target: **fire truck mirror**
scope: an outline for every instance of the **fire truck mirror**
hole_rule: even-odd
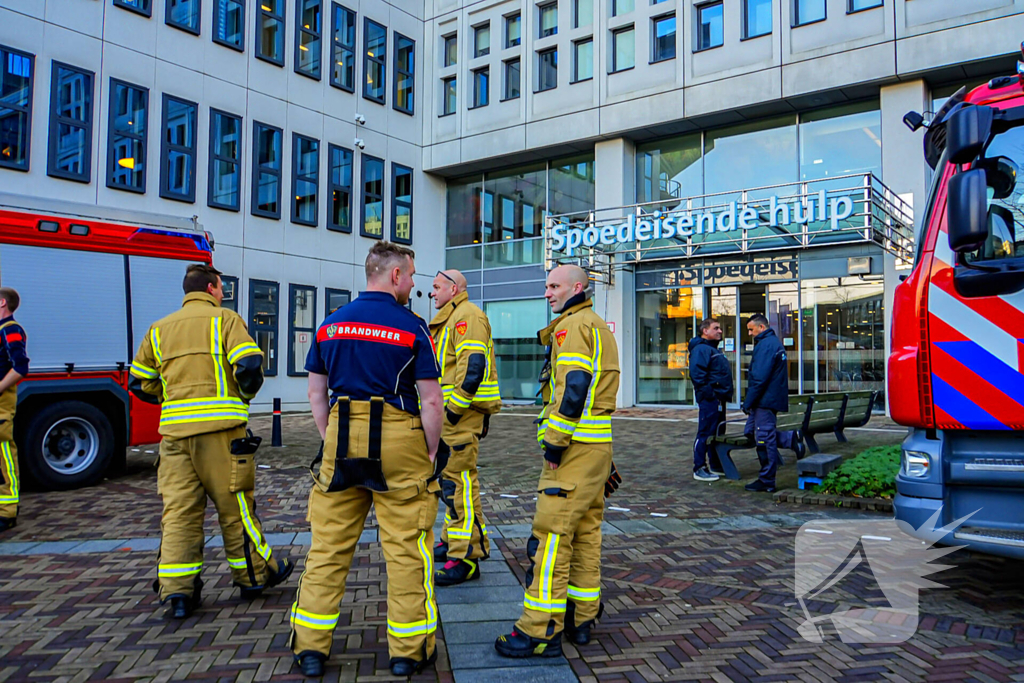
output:
[[[947,125],[947,146],[950,162],[957,164],[965,164],[973,161],[980,156],[991,132],[994,111],[988,106],[968,106],[956,111],[950,118]]]
[[[985,171],[979,169],[959,173],[951,178],[948,185],[947,227],[950,248],[956,252],[969,252],[978,249],[984,242],[988,234],[987,188]]]

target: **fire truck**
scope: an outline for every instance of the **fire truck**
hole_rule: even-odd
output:
[[[128,369],[136,347],[152,322],[181,307],[181,283],[187,263],[212,263],[213,238],[192,220],[55,201],[0,194],[0,284],[18,289],[22,301],[14,316],[26,329],[31,374],[19,384],[15,432],[23,476],[41,489],[59,490],[91,485],[112,468],[123,467],[127,447],[158,442],[159,407],[140,402],[128,391]]]
[[[894,420],[910,428],[903,445],[894,506],[896,519],[910,524],[923,539],[925,531],[941,529],[941,543],[1007,557],[1024,558],[1024,264],[1024,62],[1017,76],[997,78],[968,93],[964,88],[947,101],[927,126],[924,155],[934,172],[911,273],[895,290],[888,381],[891,414]],[[923,116],[912,111],[903,119],[912,130],[925,126]]]

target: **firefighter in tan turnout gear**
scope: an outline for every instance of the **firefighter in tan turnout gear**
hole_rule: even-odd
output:
[[[589,640],[590,627],[600,615],[601,526],[607,486],[617,486],[618,478],[612,463],[611,415],[615,410],[619,376],[618,346],[607,324],[595,313],[586,292],[589,276],[579,267],[566,265],[549,272],[545,296],[558,317],[538,334],[540,343],[549,347],[550,377],[543,395],[545,403],[539,421],[538,438],[544,450],[544,462],[538,486],[538,498],[532,533],[527,545],[530,562],[523,612],[511,634],[499,636],[494,647],[502,657],[561,656],[563,628],[573,641],[582,645]]]
[[[304,676],[322,676],[340,614],[339,609],[355,550],[372,504],[375,508],[387,574],[387,630],[391,672],[397,676],[411,676],[436,660],[437,609],[433,591],[433,524],[437,516],[440,462],[435,463],[442,422],[442,392],[438,380],[440,374],[426,322],[406,308],[415,271],[413,251],[384,241],[373,245],[366,260],[367,291],[328,316],[320,326],[306,360],[311,410],[323,442],[308,506],[313,539],[291,614],[291,647]]]
[[[489,320],[481,309],[469,301],[464,276],[456,270],[438,272],[433,282],[432,296],[437,313],[429,325],[442,374],[441,381],[445,402],[445,417],[440,448],[449,450],[442,481],[442,500],[447,507],[442,538],[434,550],[434,560],[445,564],[435,574],[436,586],[448,586],[480,578],[477,562],[489,556],[489,543],[481,507],[477,467],[479,439],[486,435],[490,415],[499,412],[501,403]]]
[[[251,599],[288,578],[295,565],[286,558],[274,556],[264,536],[254,503],[255,466],[254,455],[260,439],[247,434],[248,407],[263,382],[262,353],[248,333],[240,315],[220,306],[224,294],[219,271],[208,265],[189,265],[182,285],[185,293],[182,309],[154,323],[149,329],[132,364],[129,388],[142,400],[161,404],[158,488],[163,500],[157,587],[161,603],[172,602],[168,616],[185,619],[201,602],[204,537],[203,522],[208,495],[216,506],[226,554],[235,585],[240,586],[243,598]]]
[[[19,306],[20,298],[16,290],[0,286],[0,532],[15,527],[19,507],[20,487],[17,450],[14,440],[14,421],[17,403],[17,385],[29,373],[29,359],[26,352],[26,331],[14,320],[13,315]]]

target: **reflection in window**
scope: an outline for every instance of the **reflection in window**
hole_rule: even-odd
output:
[[[701,134],[697,133],[653,143],[649,143],[638,146],[636,154],[637,162],[637,202],[665,201],[667,206],[675,206],[672,201],[703,194],[703,174],[701,154]]]
[[[484,68],[473,71],[473,108],[489,105],[489,68]]]
[[[772,0],[743,0],[743,32],[744,38],[752,38],[772,33]]]
[[[692,404],[695,400],[689,373],[689,340],[698,335],[697,329],[703,316],[702,289],[680,281],[680,287],[655,291],[641,291],[636,293],[637,325],[637,361],[638,365],[637,402],[659,404]]]
[[[392,241],[407,245],[412,243],[413,175],[413,170],[408,167],[392,163],[393,178],[392,182],[393,192],[393,212]]]
[[[537,53],[539,70],[538,77],[538,92],[553,89],[557,87],[557,48],[552,48]]]
[[[452,34],[443,38],[443,43],[444,66],[447,67],[457,64],[458,59],[457,40],[457,34]]]
[[[363,97],[381,103],[385,103],[386,68],[385,63],[387,48],[387,31],[385,27],[366,18],[364,25],[364,38],[366,46],[364,61],[364,78]]]
[[[114,0],[114,5],[130,10],[134,11],[147,17],[151,16],[151,0]]]
[[[241,147],[242,118],[226,113],[211,109],[208,206],[237,211],[240,205]]]
[[[280,215],[283,135],[281,129],[255,121],[254,126],[253,181],[251,211],[253,215],[279,219]]]
[[[89,183],[91,176],[91,150],[93,103],[93,73],[54,61],[52,65],[51,84],[51,102],[48,165],[47,173],[52,176]]]
[[[145,193],[146,146],[148,109],[148,89],[137,87],[111,78],[108,132],[108,160],[107,187]],[[194,116],[191,132],[194,138]]]
[[[456,111],[457,101],[457,80],[455,76],[451,76],[442,80],[443,115],[451,114]]]
[[[279,283],[256,280],[250,280],[249,303],[249,311],[250,315],[249,332],[253,339],[263,352],[263,368],[265,376],[277,376],[277,358],[276,354],[277,344],[279,304]]]
[[[290,284],[289,286],[290,294],[289,341],[289,355],[288,372],[289,376],[304,376],[308,374],[304,369],[306,356],[315,340],[316,328],[316,287]]]
[[[343,306],[348,304],[351,300],[351,293],[347,290],[327,288],[325,290],[326,295],[325,300],[325,317],[332,313]]]
[[[577,82],[587,80],[593,78],[593,39],[589,38],[574,43],[574,65],[573,82]]]
[[[705,192],[709,194],[762,186],[796,182],[797,133],[794,116],[782,116],[710,131],[705,134]]]
[[[196,130],[198,110],[197,104],[183,100],[164,94],[163,101],[164,138],[162,148],[162,159],[161,196],[182,201],[193,202],[195,198],[196,146]]]
[[[517,13],[505,18],[505,47],[508,48],[521,45],[521,15]]]
[[[362,203],[363,209],[361,231],[361,235],[383,240],[384,179],[384,160],[363,154],[362,177],[363,186]]]
[[[612,0],[612,16],[619,16],[633,11],[634,7],[634,0]]]
[[[297,24],[295,71],[319,80],[321,67],[322,0],[296,0]]]
[[[490,22],[474,27],[474,58],[488,55],[490,51]]]
[[[221,277],[223,294],[223,298],[221,307],[238,313],[238,277],[222,275]]]
[[[515,58],[504,63],[505,81],[503,99],[508,100],[520,97],[520,83],[521,79],[520,62],[520,58]]]
[[[557,24],[557,3],[549,3],[538,7],[540,20],[539,23],[539,37],[542,38],[557,34],[558,29]]]
[[[868,9],[883,7],[883,0],[849,0],[848,11],[850,13]]]
[[[293,191],[292,214],[291,219],[293,223],[312,226],[317,226],[317,199],[319,164],[319,141],[293,132]]]
[[[573,19],[573,27],[578,28],[592,25],[593,19],[593,0],[574,0]]]
[[[414,110],[414,97],[415,45],[414,41],[400,34],[395,33],[395,97],[394,108],[405,113],[412,114]]]
[[[257,30],[257,57],[280,66],[284,65],[284,37],[285,25],[284,12],[285,0],[259,0]]]
[[[333,13],[332,25],[333,29],[332,51],[333,49],[331,80],[332,85],[350,92],[354,92],[354,83],[356,28],[356,13],[336,3],[332,3]]]
[[[719,2],[697,8],[697,51],[721,46],[724,41],[723,12],[723,4]]]
[[[330,204],[328,229],[351,233],[351,204],[353,152],[350,150],[333,145],[329,145],[329,162]]]
[[[988,216],[989,236],[978,250],[965,254],[966,262],[986,261],[1024,257],[1024,177],[1020,171],[1024,166],[1024,128],[1017,127],[995,136],[985,151],[985,158],[991,160],[991,171],[986,171],[990,187],[1002,186],[997,194],[990,199]]]
[[[612,34],[612,72],[627,70],[633,68],[635,63],[635,32],[632,26],[625,29],[614,31]]]
[[[794,26],[820,21],[826,19],[826,0],[794,0]]]
[[[655,62],[673,59],[676,57],[676,16],[673,14],[654,19],[653,24],[653,34],[654,38],[653,55],[653,61]]]
[[[853,174],[872,173],[881,176],[881,117],[878,100],[876,100],[852,105],[844,105],[801,115],[799,131],[801,180],[821,179]]]
[[[200,23],[200,0],[167,0],[165,21],[169,25],[189,32],[198,35]]]
[[[214,26],[213,41],[239,51],[244,50],[244,38],[245,4],[244,0],[215,0],[214,13]],[[262,2],[266,5],[266,0]]]
[[[498,380],[502,398],[508,400],[512,399],[529,400],[535,398],[538,387],[538,378],[545,361],[544,349],[536,343],[536,331],[547,326],[549,319],[549,308],[543,299],[485,302],[484,309],[491,326]]]
[[[0,167],[27,171],[29,167],[30,132],[33,70],[33,59],[31,55],[0,46],[0,92],[3,106],[0,110]]]

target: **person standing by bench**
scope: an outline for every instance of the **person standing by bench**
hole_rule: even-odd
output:
[[[754,342],[754,349],[748,374],[747,392],[742,404],[743,412],[748,415],[744,432],[755,439],[757,452],[761,467],[758,479],[745,486],[747,491],[774,492],[776,487],[776,472],[781,461],[778,448],[792,448],[800,458],[803,452],[802,436],[799,431],[777,431],[776,413],[789,411],[787,356],[783,345],[769,325],[768,319],[763,314],[756,314],[748,318],[747,329]]]
[[[724,403],[733,396],[733,381],[732,372],[725,354],[717,348],[724,334],[719,321],[709,318],[702,321],[699,327],[700,336],[694,337],[689,343],[689,372],[699,409],[698,428],[693,447],[693,476],[696,481],[716,482],[720,477],[709,470],[707,458],[707,440],[716,434],[724,418]]]

